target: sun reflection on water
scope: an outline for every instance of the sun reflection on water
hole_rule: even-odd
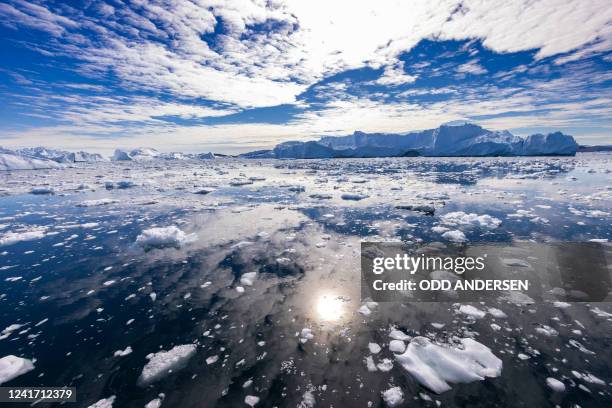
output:
[[[316,307],[317,313],[320,319],[324,321],[332,322],[337,321],[341,318],[344,312],[344,301],[342,297],[331,294],[326,294],[319,297]]]

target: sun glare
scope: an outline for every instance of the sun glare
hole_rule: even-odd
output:
[[[344,307],[343,305],[343,301],[340,297],[333,295],[327,294],[319,297],[317,304],[317,312],[321,320],[328,321],[335,321],[339,320],[342,316]]]

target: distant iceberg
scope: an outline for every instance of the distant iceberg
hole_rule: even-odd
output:
[[[52,160],[35,158],[22,155],[6,150],[0,149],[0,171],[21,170],[49,169],[62,167],[62,165]]]
[[[573,137],[559,132],[551,133],[547,135],[537,134],[524,138],[514,135],[508,131],[491,131],[475,124],[465,123],[457,126],[443,125],[437,128],[403,134],[366,133],[357,131],[351,135],[336,137],[324,137],[317,141],[293,141],[281,143],[269,151],[259,151],[245,154],[241,157],[254,158],[276,158],[280,159],[325,158],[399,157],[410,156],[449,156],[453,157],[468,156],[500,156],[575,155],[578,146]]]

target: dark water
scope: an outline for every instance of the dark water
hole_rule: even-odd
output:
[[[506,407],[565,406],[598,407],[611,406],[612,354],[610,348],[612,321],[610,304],[574,303],[562,309],[550,303],[518,304],[500,299],[474,307],[502,309],[507,318],[484,317],[476,319],[458,312],[458,306],[450,303],[382,303],[368,316],[360,315],[359,246],[361,240],[400,240],[416,244],[444,240],[431,227],[445,225],[462,231],[470,242],[555,241],[611,240],[611,156],[595,155],[568,159],[413,160],[343,160],[280,162],[151,163],[116,166],[110,164],[50,172],[11,173],[0,178],[7,195],[0,198],[0,233],[42,230],[44,237],[0,246],[0,329],[16,323],[24,325],[0,341],[0,357],[11,354],[34,360],[35,369],[3,385],[20,386],[76,386],[79,408],[115,394],[114,407],[142,407],[163,392],[162,407],[244,407],[246,395],[259,396],[258,407],[308,406],[313,396],[317,407],[385,406],[380,393],[394,385],[402,388],[406,406]],[[392,326],[411,336],[423,335],[441,344],[452,344],[457,338],[472,337],[489,348],[504,363],[501,376],[464,384],[452,384],[452,390],[438,395],[420,385],[394,359],[387,347]],[[137,385],[148,354],[183,344],[197,344],[196,354],[180,367],[148,386]],[[177,248],[145,250],[134,242],[144,229],[174,225],[198,238]],[[489,215],[502,221],[498,228],[444,224],[444,215],[455,211]],[[387,358],[394,364],[390,371],[368,371],[364,359],[369,356],[368,343],[378,343],[383,350],[372,357],[377,364]],[[434,216],[398,208],[401,203],[428,202],[437,207]],[[133,179],[135,187],[106,190],[104,180]],[[50,185],[56,194],[40,196],[26,193],[31,186]],[[567,391],[558,394],[546,386],[548,376],[564,382]],[[118,200],[107,205],[80,207],[76,204],[104,197]],[[251,185],[231,187],[229,179],[262,176]],[[369,196],[361,201],[342,200],[341,193],[358,192]],[[241,275],[258,271],[252,286],[240,284]],[[300,334],[303,328],[310,328],[314,337],[303,343]],[[133,353],[118,358],[114,352],[131,346]],[[192,193],[203,186],[216,190],[206,195]],[[542,335],[541,325],[552,327],[557,334]],[[571,373],[593,374],[602,384]],[[313,193],[329,194],[332,198],[312,198]],[[290,191],[296,185],[304,186],[304,192]],[[206,364],[210,356],[220,357],[215,363]]]

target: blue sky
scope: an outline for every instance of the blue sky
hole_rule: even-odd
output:
[[[328,1],[166,0],[42,1],[0,0],[0,40],[3,53],[0,72],[0,145],[7,147],[41,145],[71,149],[109,152],[118,147],[150,146],[167,151],[194,151],[241,152],[269,147],[281,141],[314,139],[324,135],[345,135],[357,130],[372,132],[402,132],[431,128],[453,120],[470,120],[491,129],[508,129],[519,135],[560,130],[587,144],[612,144],[612,9],[608,0],[476,1]]]

